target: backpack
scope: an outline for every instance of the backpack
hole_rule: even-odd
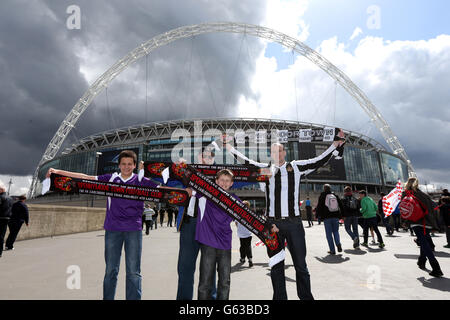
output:
[[[338,200],[334,194],[330,193],[331,194],[327,194],[325,200],[325,204],[330,212],[338,212],[339,210]]]
[[[12,199],[9,197],[4,193],[0,196],[0,217],[3,218],[10,218],[12,213]]]
[[[347,205],[350,209],[355,210],[358,208],[357,200],[352,196],[348,198],[347,199]]]
[[[402,218],[409,221],[416,222],[424,218],[428,213],[428,211],[422,204],[414,195],[411,191],[407,190],[406,195],[401,201],[399,206],[400,212]]]

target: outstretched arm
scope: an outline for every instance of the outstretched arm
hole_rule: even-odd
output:
[[[342,130],[340,130],[333,143],[327,150],[317,157],[305,160],[297,160],[292,162],[292,164],[297,166],[299,170],[302,174],[306,175],[325,165],[333,156],[341,156],[343,150],[343,146],[345,142],[345,136]]]
[[[222,137],[222,141],[223,145],[229,153],[230,153],[237,159],[246,164],[250,164],[259,167],[269,167],[269,163],[261,163],[250,159],[234,148],[229,142],[231,141],[230,139],[226,137]]]
[[[96,180],[97,177],[95,176],[88,175],[81,173],[74,172],[57,169],[51,168],[47,171],[46,178],[49,178],[51,174],[52,173],[53,173],[65,176],[76,178],[90,180]]]

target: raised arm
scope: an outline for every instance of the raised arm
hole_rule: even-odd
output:
[[[240,152],[233,147],[225,137],[222,137],[222,141],[223,145],[229,153],[230,153],[237,159],[246,164],[250,164],[259,167],[269,167],[269,163],[261,163],[250,159]]]
[[[297,166],[299,170],[302,174],[306,175],[325,165],[334,155],[337,158],[341,158],[343,151],[343,146],[345,142],[345,136],[342,130],[340,130],[333,143],[327,150],[317,157],[305,160],[298,160],[292,161],[292,164]]]
[[[90,180],[96,180],[97,178],[96,176],[86,175],[86,174],[68,171],[58,169],[50,168],[47,173],[45,178],[49,178],[51,174],[52,173],[53,173],[65,176],[76,178]]]

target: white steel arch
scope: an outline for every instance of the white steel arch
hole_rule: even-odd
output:
[[[33,196],[37,181],[39,166],[55,157],[67,135],[94,98],[118,75],[130,65],[159,47],[163,46],[180,39],[187,38],[202,34],[214,32],[247,34],[278,43],[304,56],[323,70],[340,84],[359,104],[378,128],[394,154],[398,155],[406,161],[409,168],[410,176],[416,176],[413,167],[404,149],[381,114],[364,93],[340,70],[320,54],[298,40],[275,30],[260,26],[242,23],[222,22],[214,22],[180,27],[159,35],[141,44],[117,62],[98,78],[83,95],[63,121],[48,145],[35,171],[30,190],[30,196]]]

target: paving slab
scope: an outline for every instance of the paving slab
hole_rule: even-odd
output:
[[[408,300],[412,299],[431,300],[450,300],[450,250],[444,247],[446,239],[444,234],[437,234],[433,239],[436,246],[436,255],[444,274],[443,278],[434,278],[416,266],[419,250],[408,232],[396,233],[391,237],[383,235],[386,247],[380,250],[375,244],[357,251],[352,248],[352,241],[341,225],[340,232],[343,252],[333,256],[327,254],[328,248],[323,224],[319,225],[315,224],[312,228],[305,227],[307,250],[307,263],[311,278],[311,287],[315,299],[348,300]],[[105,267],[104,256],[104,231],[91,232],[21,241],[15,242],[15,251],[4,251],[0,261],[0,299],[11,299],[76,300],[80,299],[95,300],[102,299],[102,285]],[[179,235],[174,228],[160,227],[147,235],[143,234],[142,275],[143,300],[175,300],[177,287],[177,263],[179,243]],[[236,227],[232,223],[233,233],[232,266],[230,300],[272,300],[272,289],[266,249],[255,244],[260,240],[253,236],[252,244],[254,266],[250,269],[247,264],[239,264],[239,240],[236,233]],[[295,271],[290,254],[286,254],[286,276],[288,296],[290,300],[298,299],[296,292]],[[123,255],[116,294],[116,299],[125,299],[125,263]],[[197,295],[198,273],[196,271],[194,287],[194,300]],[[427,262],[428,271],[432,270]]]

